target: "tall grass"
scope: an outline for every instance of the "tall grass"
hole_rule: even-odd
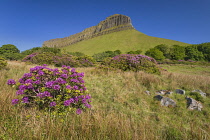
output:
[[[190,75],[174,73],[164,72],[161,76],[149,74],[142,72],[107,72],[95,70],[94,68],[78,68],[79,71],[85,72],[85,76],[86,86],[92,96],[92,109],[83,113],[80,115],[72,114],[70,113],[64,116],[57,116],[49,113],[45,113],[32,109],[17,108],[11,105],[11,100],[16,97],[15,90],[6,85],[6,81],[11,78],[16,79],[20,78],[23,74],[29,70],[29,66],[23,64],[19,65],[15,65],[10,63],[7,70],[0,71],[0,139],[28,139],[41,139],[78,140],[87,140],[91,139],[98,140],[113,140],[117,139],[128,140],[151,140],[155,139],[160,140],[174,140],[191,139],[206,140],[210,139],[210,101],[208,96],[205,100],[203,112],[186,110],[186,102],[183,95],[169,95],[172,99],[176,101],[178,105],[176,108],[161,107],[158,101],[152,100],[156,90],[164,89],[168,89],[172,90],[178,88],[183,88],[187,90],[200,89],[207,93],[210,93],[210,77],[203,75]],[[152,95],[148,95],[143,92],[148,89]]]

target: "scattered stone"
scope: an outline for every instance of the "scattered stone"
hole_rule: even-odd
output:
[[[201,111],[203,107],[201,103],[192,98],[188,97],[186,97],[187,103],[187,108],[190,110],[196,110]]]
[[[159,101],[161,101],[162,98],[164,98],[160,95],[157,95],[152,98]]]
[[[148,95],[150,95],[150,91],[146,90],[145,93]]]
[[[185,95],[185,90],[180,89],[176,89],[175,92],[179,94]]]
[[[161,106],[165,106],[170,107],[168,106],[176,107],[176,102],[173,100],[167,97],[163,97],[161,100]]]
[[[155,93],[157,94],[164,95],[168,94],[172,94],[174,92],[167,90],[160,90]]]
[[[201,96],[206,97],[206,93],[205,93],[200,90],[196,90],[198,89],[194,90],[191,92],[196,92],[200,93]]]

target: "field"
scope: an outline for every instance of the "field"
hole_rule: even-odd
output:
[[[136,30],[132,29],[133,30],[128,30],[117,32],[112,33],[86,40],[77,43],[70,46],[64,47],[61,49],[65,52],[80,52],[84,53],[88,55],[92,55],[95,53],[100,53],[106,51],[112,51],[119,50],[123,53],[134,50],[142,50],[144,54],[148,49],[149,49],[161,44],[174,45],[185,45],[183,46],[189,45],[189,44],[173,40],[149,36],[140,32]]]
[[[23,109],[17,108],[11,105],[11,100],[15,98],[15,90],[6,84],[7,80],[11,78],[17,80],[33,66],[17,62],[9,62],[7,69],[0,71],[0,139],[11,140],[29,140],[33,139],[54,140],[128,140],[210,140],[210,72],[209,67],[199,67],[180,65],[162,65],[161,67],[168,70],[159,75],[148,74],[143,72],[107,72],[98,70],[94,68],[78,68],[78,70],[85,73],[85,79],[86,85],[92,97],[92,109],[89,110],[79,115],[69,113],[67,116],[57,116],[32,109]],[[186,109],[186,101],[184,95],[173,94],[168,96],[177,102],[177,107],[161,107],[159,101],[154,101],[155,91],[164,89],[173,90],[180,88],[189,91],[199,89],[208,94],[203,103],[204,109],[201,111],[190,111]],[[151,95],[145,94],[146,89],[150,91]]]

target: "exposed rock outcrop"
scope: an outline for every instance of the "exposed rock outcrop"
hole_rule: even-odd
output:
[[[201,103],[192,98],[188,97],[186,97],[187,103],[187,108],[190,110],[196,110],[201,111],[203,107]]]
[[[68,46],[74,44],[83,40],[86,40],[95,37],[110,33],[125,30],[130,29],[134,29],[134,27],[132,25],[130,17],[123,15],[119,14],[115,14],[106,18],[105,20],[100,22],[98,25],[90,27],[79,33],[72,35],[68,37],[62,38],[52,39],[43,43],[43,46],[52,47],[61,47]]]

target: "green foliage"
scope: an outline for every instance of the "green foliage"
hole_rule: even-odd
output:
[[[67,54],[79,57],[82,56],[86,55],[85,54],[81,52],[67,52]]]
[[[78,57],[67,54],[62,54],[64,55],[54,56],[53,60],[55,61],[53,62],[56,67],[61,67],[63,65],[74,67],[78,67],[80,65],[78,61],[76,60],[77,58]]]
[[[125,71],[136,71],[134,72],[140,71],[144,71],[148,73],[151,73],[160,74],[160,72],[159,68],[156,64],[156,63],[155,59],[151,58],[147,56],[142,55],[128,54],[122,54],[117,56],[116,56],[112,58],[107,58],[102,64],[102,65],[107,66],[111,68],[114,68],[119,69]]]
[[[186,59],[189,60],[189,59],[192,60],[199,61],[203,61],[204,60],[204,56],[202,52],[198,51],[198,50],[197,46],[189,46],[185,48],[186,54]]]
[[[126,53],[128,54],[141,54],[143,52],[141,50],[137,50],[135,51],[130,51]]]
[[[157,60],[161,60],[165,59],[164,55],[162,54],[164,53],[159,50],[155,48],[151,48],[153,49],[149,49],[148,52],[147,50],[145,54],[151,57],[152,57]]]
[[[34,48],[26,50],[20,53],[23,54],[25,56],[29,55],[33,53],[38,52],[39,49],[40,51],[41,47],[34,47]]]
[[[0,54],[7,53],[20,53],[20,51],[15,45],[9,44],[5,44],[7,45],[2,45],[2,47],[0,47]]]
[[[54,53],[50,52],[42,52],[44,53],[39,53],[33,57],[32,56],[31,62],[35,64],[41,64],[39,65],[46,64],[53,64],[53,57],[56,55]]]
[[[2,45],[2,47],[0,47],[0,56],[4,58],[4,59],[11,60],[19,60],[23,58],[24,57],[20,54],[20,50],[14,45],[10,44],[5,44],[7,45]]]
[[[121,51],[120,50],[116,50],[114,51],[107,51],[100,53],[94,54],[93,57],[97,62],[102,62],[105,58],[112,57],[116,56],[121,54]]]
[[[6,67],[7,65],[7,61],[3,58],[0,57],[0,70]]]
[[[204,99],[199,92],[191,92],[187,94],[194,99],[203,103],[204,103]]]
[[[19,60],[23,59],[23,55],[19,53],[5,53],[1,56],[4,58],[8,60]]]
[[[156,46],[153,48],[157,49],[162,52],[165,57],[165,58],[170,59],[171,59],[170,52],[170,47],[167,45],[165,44],[161,44]]]
[[[171,59],[176,60],[184,60],[185,56],[186,56],[185,53],[185,47],[177,45],[173,45],[170,51]]]

